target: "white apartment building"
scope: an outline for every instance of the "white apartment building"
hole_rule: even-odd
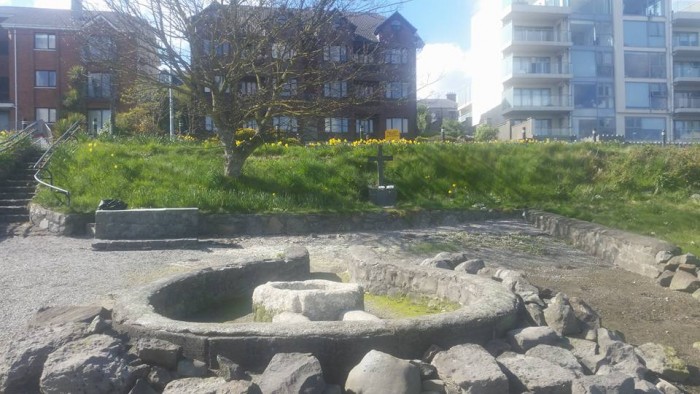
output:
[[[482,0],[472,19],[474,63],[500,62],[503,68],[498,73],[483,67],[483,74],[475,71],[472,98],[474,123],[488,122],[501,128],[500,137],[505,139],[522,137],[576,139],[587,138],[593,134],[622,136],[629,141],[700,141],[700,6],[699,1],[641,0]],[[497,44],[488,40],[500,32],[502,41]]]

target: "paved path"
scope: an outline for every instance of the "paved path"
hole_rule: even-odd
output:
[[[316,271],[333,272],[344,272],[347,247],[351,245],[369,246],[390,260],[407,264],[416,263],[443,250],[468,250],[476,258],[482,258],[488,263],[521,269],[538,266],[555,267],[565,265],[587,266],[599,264],[584,254],[546,236],[523,222],[510,220],[474,223],[461,226],[401,231],[281,237],[244,237],[214,241],[200,250],[123,251],[101,252],[91,250],[91,239],[60,237],[29,233],[0,238],[0,342],[9,340],[14,333],[22,330],[27,320],[42,306],[73,305],[99,303],[109,305],[114,294],[149,282],[158,278],[211,265],[224,264],[249,255],[268,257],[281,253],[288,245],[303,245],[309,249],[312,261],[312,269]]]

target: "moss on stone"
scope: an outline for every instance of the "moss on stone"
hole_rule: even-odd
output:
[[[365,293],[364,298],[366,309],[383,318],[404,318],[435,314],[455,311],[461,307],[458,303],[426,297],[391,296],[387,295],[380,295],[369,293]]]

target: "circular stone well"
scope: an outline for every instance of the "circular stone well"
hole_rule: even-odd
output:
[[[274,317],[284,312],[298,313],[307,317],[312,321],[337,321],[342,313],[352,310],[363,310],[363,290],[361,286],[355,283],[342,283],[325,280],[308,280],[306,281],[276,282],[269,282],[255,288],[252,298],[253,304],[254,320],[260,322],[272,322]]]
[[[185,321],[190,316],[215,304],[234,299],[251,298],[255,287],[271,281],[296,281],[309,279],[309,255],[305,248],[286,249],[284,256],[274,259],[251,259],[223,266],[213,267],[161,280],[119,296],[112,312],[115,329],[133,338],[152,337],[163,339],[182,346],[184,356],[205,361],[212,367],[217,367],[217,354],[228,358],[247,370],[261,372],[275,354],[292,352],[311,353],[320,360],[327,383],[342,383],[350,370],[370,350],[375,349],[406,359],[419,359],[430,345],[437,345],[445,348],[464,343],[484,343],[514,327],[517,322],[519,304],[515,295],[496,282],[477,276],[426,267],[390,264],[363,248],[349,250],[353,258],[347,263],[352,281],[373,294],[413,294],[459,303],[462,307],[454,311],[411,318],[365,321],[321,321],[270,323],[252,322],[230,323],[205,323]]]

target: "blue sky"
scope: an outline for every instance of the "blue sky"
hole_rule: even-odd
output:
[[[433,98],[442,97],[449,92],[455,92],[461,97],[469,85],[471,72],[469,51],[470,45],[470,19],[472,9],[477,0],[406,0],[396,7],[404,17],[417,28],[419,34],[426,44],[418,55],[417,89],[419,98]],[[0,6],[19,6],[49,8],[70,8],[71,0],[0,0]],[[92,4],[96,0],[84,0],[84,4]]]

